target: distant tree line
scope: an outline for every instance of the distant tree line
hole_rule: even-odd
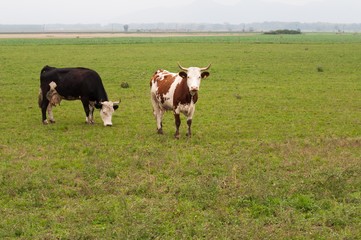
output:
[[[211,24],[207,23],[130,23],[124,24],[116,23],[112,23],[104,25],[100,24],[59,24],[25,25],[12,25],[0,24],[0,32],[17,32],[28,33],[35,32],[269,32],[269,34],[278,34],[279,29],[286,29],[290,31],[286,34],[298,34],[297,31],[308,32],[361,32],[361,23],[347,24],[324,23],[320,22],[314,23],[286,22],[261,22],[259,23],[242,23],[238,24],[222,23]]]
[[[283,29],[281,30],[274,30],[266,32],[263,33],[266,34],[273,35],[284,34],[301,34],[301,30],[297,29],[299,30],[291,30],[287,29]]]

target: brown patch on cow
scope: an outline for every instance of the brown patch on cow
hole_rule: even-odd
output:
[[[175,76],[168,72],[161,69],[157,71],[151,80],[151,82],[150,86],[152,86],[152,83],[156,83],[158,87],[157,94],[158,95],[160,96],[162,105],[165,102],[164,95],[168,93],[170,88],[173,83],[175,79]]]
[[[153,75],[150,81],[150,87],[152,87],[153,83],[158,82],[161,76],[164,71],[163,69],[158,69]]]
[[[190,104],[192,99],[193,97],[193,102],[196,103],[198,99],[198,92],[197,92],[192,96],[189,91],[188,85],[187,84],[187,80],[186,78],[182,78],[182,81],[176,86],[174,94],[173,105],[175,109],[179,104],[185,104],[183,105]]]

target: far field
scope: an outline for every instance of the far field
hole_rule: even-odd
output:
[[[361,239],[361,34],[304,34],[297,36],[268,36],[256,34],[231,36],[142,36],[99,38],[22,38],[0,39],[0,238],[5,239],[298,239]],[[99,112],[95,114],[96,125],[87,125],[80,101],[63,102],[54,109],[55,124],[43,126],[37,102],[40,69],[45,65],[64,67],[84,66],[95,70],[100,74],[111,101],[123,100],[113,119],[113,127],[106,128],[102,126]],[[193,125],[193,135],[191,139],[186,138],[186,120],[182,118],[181,137],[178,141],[173,138],[175,128],[172,113],[165,114],[164,135],[157,135],[149,97],[149,79],[159,67],[176,72],[178,60],[184,66],[205,66],[211,62],[210,77],[202,82]],[[131,88],[120,88],[121,82],[128,82]]]

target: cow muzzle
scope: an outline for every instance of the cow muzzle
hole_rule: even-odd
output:
[[[112,126],[112,122],[110,118],[108,117],[109,118],[105,118],[101,119],[103,120],[103,125],[106,127]]]
[[[190,93],[193,95],[199,91],[199,87],[190,87]]]
[[[112,126],[112,116],[113,115],[109,114],[104,113],[101,109],[100,113],[103,123],[103,125],[107,127],[108,126]]]

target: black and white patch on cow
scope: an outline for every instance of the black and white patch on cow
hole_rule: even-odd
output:
[[[109,101],[101,79],[98,73],[93,70],[85,68],[58,68],[46,66],[41,70],[40,78],[39,106],[42,112],[42,124],[55,123],[52,108],[57,105],[60,105],[61,100],[81,100],[86,116],[86,121],[89,125],[94,123],[94,118],[93,113],[95,108],[100,109],[100,115],[103,122],[104,126],[112,126],[112,114],[119,106],[119,102],[115,102]],[[48,120],[46,114],[48,112]]]

